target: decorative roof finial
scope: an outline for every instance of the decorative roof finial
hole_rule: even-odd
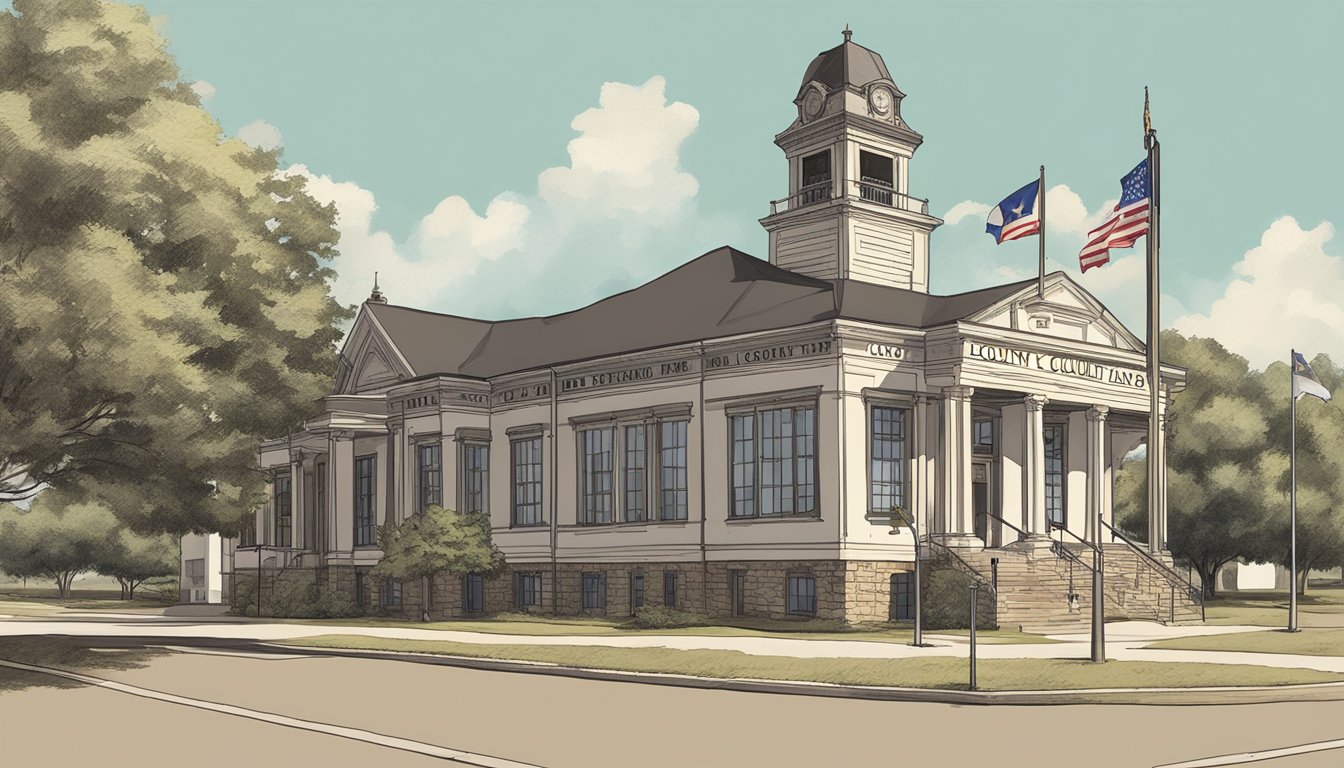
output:
[[[844,37],[844,41],[847,43],[851,41],[852,32],[847,22],[842,33]]]
[[[365,303],[376,303],[387,304],[387,299],[380,291],[378,283],[378,273],[375,271],[375,279],[372,291]]]

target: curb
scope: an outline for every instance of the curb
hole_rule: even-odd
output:
[[[1237,686],[1186,688],[1135,688],[1014,691],[963,691],[940,689],[842,685],[822,683],[734,678],[712,678],[664,673],[647,673],[562,666],[543,662],[513,661],[447,655],[349,649],[317,648],[268,642],[237,644],[253,651],[292,655],[301,654],[361,659],[398,661],[478,670],[556,676],[589,680],[769,694],[800,695],[863,700],[936,703],[958,705],[1074,705],[1078,704],[1193,705],[1224,705],[1333,700],[1344,700],[1344,682],[1317,683],[1276,686]]]

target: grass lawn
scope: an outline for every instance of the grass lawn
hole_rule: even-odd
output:
[[[1295,654],[1315,656],[1344,656],[1344,628],[1309,628],[1295,633],[1280,631],[1263,631],[1199,637],[1167,639],[1150,644],[1145,648]]]
[[[524,661],[605,670],[676,674],[731,679],[789,680],[848,685],[888,686],[963,690],[967,688],[967,660],[943,657],[893,660],[834,658],[802,659],[786,657],[751,655],[736,651],[623,648],[575,646],[482,645],[436,641],[389,640],[356,636],[329,635],[284,642],[289,646],[423,653],[475,658]],[[1301,669],[1277,669],[1245,665],[1112,661],[1100,665],[1080,660],[1003,659],[979,661],[976,672],[981,690],[1053,690],[1128,687],[1144,688],[1279,685],[1344,681],[1344,675]]]
[[[1252,591],[1230,592],[1206,603],[1206,617],[1209,625],[1287,626],[1288,592],[1284,591]],[[1299,626],[1306,628],[1344,628],[1344,588],[1314,586],[1298,600]]]
[[[778,621],[762,619],[737,619],[733,624],[661,629],[640,629],[630,623],[591,618],[542,617],[523,614],[502,614],[488,619],[468,619],[431,622],[416,622],[370,617],[322,620],[286,620],[291,622],[318,626],[336,624],[352,626],[394,627],[509,635],[544,636],[596,636],[631,635],[734,637],[774,637],[811,640],[858,640],[910,644],[913,640],[913,630],[907,625],[875,625],[868,627],[847,627],[836,622],[814,621]],[[1053,643],[1057,641],[1041,636],[1010,630],[979,630],[976,641],[986,643]],[[968,635],[967,630],[944,630],[925,634],[941,634]]]

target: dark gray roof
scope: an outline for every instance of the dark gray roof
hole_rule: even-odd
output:
[[[876,80],[893,80],[882,58],[878,53],[857,44],[847,41],[840,45],[817,55],[809,66],[803,78],[802,86],[815,79],[831,90],[848,85],[861,86]]]
[[[414,377],[441,374],[486,378],[500,374],[702,340],[791,327],[840,318],[911,328],[923,328],[946,324],[975,313],[1033,283],[1035,279],[952,296],[936,296],[852,280],[819,280],[783,269],[729,247],[721,247],[637,288],[564,314],[491,322],[385,304],[366,303],[363,308],[376,318],[413,369]]]

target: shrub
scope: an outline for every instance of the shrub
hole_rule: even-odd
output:
[[[636,610],[633,621],[634,626],[645,629],[663,629],[700,626],[706,625],[708,621],[703,617],[673,608],[661,606],[646,606]]]
[[[922,593],[923,628],[927,630],[950,629],[967,629],[970,624],[969,607],[970,593],[969,586],[974,580],[971,575],[953,566],[950,558],[936,557],[929,561],[929,566],[924,573],[924,581]],[[986,597],[989,592],[987,585],[981,587],[981,603],[977,609],[977,629],[992,629],[996,627],[992,612],[984,610]]]

